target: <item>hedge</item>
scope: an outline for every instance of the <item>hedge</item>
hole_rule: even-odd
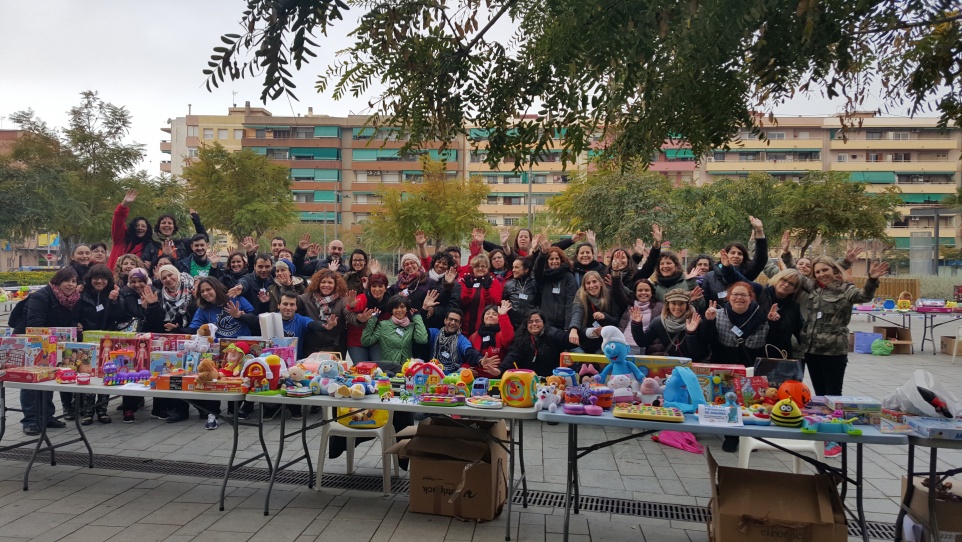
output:
[[[42,285],[46,285],[56,272],[56,270],[51,271],[27,271],[5,272],[0,272],[0,284],[8,282],[16,282],[21,286]]]

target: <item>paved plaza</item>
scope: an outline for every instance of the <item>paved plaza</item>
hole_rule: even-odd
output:
[[[171,541],[244,540],[297,541],[322,540],[381,541],[504,540],[505,517],[481,524],[407,512],[407,494],[388,497],[368,491],[322,488],[318,491],[282,483],[274,486],[269,517],[262,514],[266,482],[230,481],[224,513],[218,510],[220,483],[216,469],[210,478],[112,469],[109,464],[93,469],[73,465],[41,463],[33,467],[29,492],[22,491],[23,461],[5,453],[0,456],[0,542],[10,540]],[[581,494],[654,503],[708,506],[710,493],[704,457],[658,444],[646,437],[592,453],[581,462]],[[230,428],[225,422],[215,431],[206,431],[195,415],[189,422],[170,424],[148,419],[149,408],[138,413],[138,423],[124,425],[111,406],[114,424],[90,426],[86,432],[99,459],[114,456],[217,465],[225,465],[230,452]],[[851,354],[845,394],[885,397],[917,367],[928,370],[945,383],[962,383],[962,361],[953,367],[949,355],[919,352],[922,320],[913,320],[916,354],[885,357]],[[707,541],[705,524],[585,511],[572,518],[572,540],[623,541]],[[905,447],[865,446],[866,519],[889,524],[895,522],[907,452]],[[563,494],[566,456],[565,427],[526,422],[524,448],[530,490]],[[563,507],[515,506],[512,523],[520,526],[513,539],[525,541],[561,540]],[[368,442],[358,446],[356,475],[380,478],[380,457]],[[791,458],[762,451],[753,453],[751,468],[789,471]],[[579,430],[581,444],[627,435],[625,429],[584,427]],[[721,464],[735,467],[738,455],[723,453],[719,437],[701,436],[698,441],[710,448]],[[251,457],[259,451],[255,429],[242,426],[239,459]],[[3,446],[22,439],[18,413],[9,413]],[[941,469],[962,465],[962,452],[943,451],[939,455]],[[279,421],[267,423],[266,437],[271,455],[276,452]],[[325,472],[343,474],[346,467],[344,456],[327,462]],[[870,331],[872,324],[857,315],[851,329]],[[955,323],[938,328],[937,335],[955,335]],[[313,454],[317,454],[319,429],[308,440]],[[73,429],[50,431],[53,437],[72,435]],[[8,403],[17,407],[17,394],[8,389]],[[82,451],[82,444],[65,448],[69,453]]]

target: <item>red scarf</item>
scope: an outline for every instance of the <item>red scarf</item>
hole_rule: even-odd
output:
[[[48,284],[57,300],[62,306],[69,310],[72,310],[80,298],[80,291],[76,290],[68,296],[64,294],[58,286],[52,284]]]

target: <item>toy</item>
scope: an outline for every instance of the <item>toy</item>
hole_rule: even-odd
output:
[[[664,401],[662,406],[678,408],[684,413],[691,413],[697,410],[698,405],[707,403],[697,378],[691,368],[684,367],[676,367],[665,386],[663,395]]]
[[[80,385],[89,385],[90,383],[91,376],[89,374],[85,373],[79,373],[77,376],[77,384]]]
[[[217,379],[221,376],[216,367],[216,365],[212,359],[208,358],[203,358],[200,362],[197,368],[197,377],[196,382],[205,383],[211,382]]]
[[[436,406],[463,406],[466,402],[466,398],[464,395],[456,394],[425,394],[421,396],[419,403],[423,405]]]
[[[503,402],[506,406],[523,408],[533,406],[534,402],[536,375],[534,371],[526,369],[509,369],[503,373],[500,386],[500,394]]]
[[[204,324],[199,328],[197,333],[193,339],[185,342],[184,347],[185,352],[184,367],[187,372],[193,372],[198,370],[202,354],[209,352],[214,342],[214,337],[217,327],[211,324]]]
[[[622,418],[646,420],[670,422],[683,422],[685,418],[683,413],[678,408],[672,408],[658,407],[643,405],[618,405],[614,407],[613,416],[618,418]]]
[[[534,405],[535,411],[547,410],[549,412],[554,413],[561,402],[561,398],[556,394],[554,386],[539,386],[536,393],[537,400]]]
[[[608,385],[612,390],[613,394],[613,401],[615,404],[626,403],[634,403],[637,399],[636,394],[631,387],[631,378],[626,374],[613,375],[609,380]]]
[[[593,404],[605,410],[610,409],[614,406],[613,395],[613,391],[609,386],[593,385],[588,388],[590,395],[596,399]]]
[[[749,407],[740,407],[743,424],[750,425],[771,425],[771,418],[769,412],[765,408],[757,406],[753,406]]]
[[[362,374],[372,376],[378,371],[378,367],[376,363],[372,362],[360,362],[353,366],[352,371],[356,374]]]
[[[776,403],[770,415],[772,423],[779,426],[788,427],[800,427],[803,422],[803,417],[799,406],[789,397],[781,400]]]
[[[479,396],[473,396],[466,399],[467,406],[482,409],[498,409],[503,408],[503,404],[501,400],[487,395],[483,395]]]
[[[740,415],[740,408],[737,402],[737,398],[735,392],[729,392],[725,394],[726,405],[729,407],[728,416],[728,423],[736,423]]]
[[[642,382],[639,388],[638,393],[642,402],[650,405],[659,406],[660,402],[659,398],[664,390],[664,385],[662,385],[660,378],[654,377],[646,377]]]
[[[260,357],[255,358],[248,355],[240,371],[240,376],[246,384],[246,393],[259,393],[271,391],[271,382],[275,377],[274,371],[271,367],[269,360],[270,356]]]
[[[802,382],[795,380],[787,380],[782,383],[778,390],[778,396],[780,400],[791,398],[793,402],[801,408],[805,407],[811,400],[812,396],[811,392],[807,385]]]
[[[380,399],[382,402],[386,401],[390,401],[394,399],[395,395],[393,391],[392,390],[388,390],[381,394],[380,395]]]
[[[549,384],[552,377],[560,377],[563,381],[563,384],[557,388],[562,391],[565,387],[577,385],[577,377],[575,371],[567,367],[561,367],[553,369],[551,377],[549,377]]]
[[[71,383],[77,383],[77,373],[74,369],[61,367],[56,370],[55,379],[58,384]],[[89,383],[89,376],[88,381]]]
[[[488,394],[489,379],[485,377],[478,377],[473,381],[470,395],[473,397],[480,397],[487,396]]]
[[[765,390],[764,396],[762,404],[768,407],[773,407],[778,400],[778,389],[770,387]]]
[[[609,361],[600,374],[602,383],[607,382],[608,376],[626,374],[636,382],[635,387],[647,376],[647,368],[643,371],[628,359],[629,347],[622,331],[614,326],[606,326],[601,329],[602,345],[602,350]]]
[[[590,402],[588,404],[574,403],[566,403],[563,407],[563,413],[571,415],[585,415],[600,416],[603,412],[602,408],[595,405],[594,404],[595,397],[589,397]]]
[[[847,420],[837,417],[832,417],[828,419],[822,419],[814,417],[805,417],[802,424],[801,432],[806,434],[825,433],[846,433],[850,435],[858,436],[862,434],[862,430],[853,428],[852,421],[855,419]]]
[[[327,395],[330,387],[341,372],[342,366],[335,360],[329,359],[320,362],[318,367],[317,374],[311,382],[310,387],[315,395],[323,394]]]
[[[224,349],[224,364],[219,372],[225,376],[239,376],[246,357],[250,351],[249,345],[243,341],[236,341],[238,342],[228,344]]]

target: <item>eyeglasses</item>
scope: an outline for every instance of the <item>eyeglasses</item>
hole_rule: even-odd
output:
[[[750,294],[738,293],[733,293],[728,295],[728,297],[733,298],[750,298]]]
[[[444,321],[446,322],[455,323],[459,323],[462,321],[458,318],[445,318]]]

